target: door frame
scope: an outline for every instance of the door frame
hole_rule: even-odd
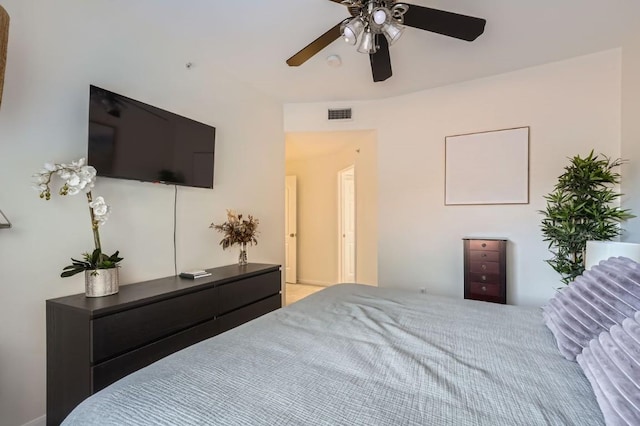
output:
[[[353,222],[354,236],[353,253],[354,275],[353,283],[357,281],[357,210],[357,205],[355,164],[351,164],[351,165],[339,171],[338,172],[338,230],[338,279],[340,283],[346,282],[344,271],[344,237],[343,239],[344,231],[343,222],[345,201],[343,191],[343,182],[346,176],[351,175],[353,180]]]

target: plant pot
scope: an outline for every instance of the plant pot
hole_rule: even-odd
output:
[[[87,270],[85,272],[85,291],[86,297],[101,297],[116,294],[119,290],[119,281],[118,268]]]

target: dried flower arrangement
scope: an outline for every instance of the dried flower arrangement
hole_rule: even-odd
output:
[[[235,244],[257,244],[257,228],[260,221],[251,215],[247,215],[247,219],[243,218],[243,214],[237,214],[232,210],[227,210],[227,221],[219,225],[212,223],[210,227],[220,232],[224,233],[224,238],[219,242],[223,249],[223,250]]]

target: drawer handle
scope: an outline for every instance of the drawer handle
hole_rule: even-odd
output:
[[[487,257],[487,254],[486,253],[482,253],[481,256],[482,257]]]
[[[486,264],[482,264],[481,267],[481,268],[484,272],[487,268]]]
[[[486,281],[487,279],[486,275],[482,275],[481,278],[482,281]]]
[[[483,292],[486,292],[486,286],[482,286],[481,289]]]
[[[486,243],[482,243],[481,245],[483,248],[486,247]]]

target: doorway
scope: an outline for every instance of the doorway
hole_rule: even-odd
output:
[[[283,268],[288,283],[296,283],[286,285],[287,301],[299,290],[312,292],[343,282],[357,282],[361,284],[377,285],[377,210],[377,133],[373,130],[355,131],[287,133],[285,147],[285,176],[295,176],[296,184],[295,201],[291,183],[286,183],[285,200],[287,204],[285,216],[285,264]],[[342,192],[350,200],[341,207]],[[293,277],[291,267],[295,268],[295,282]],[[292,219],[295,204],[295,225]],[[293,178],[286,178],[291,182]]]

